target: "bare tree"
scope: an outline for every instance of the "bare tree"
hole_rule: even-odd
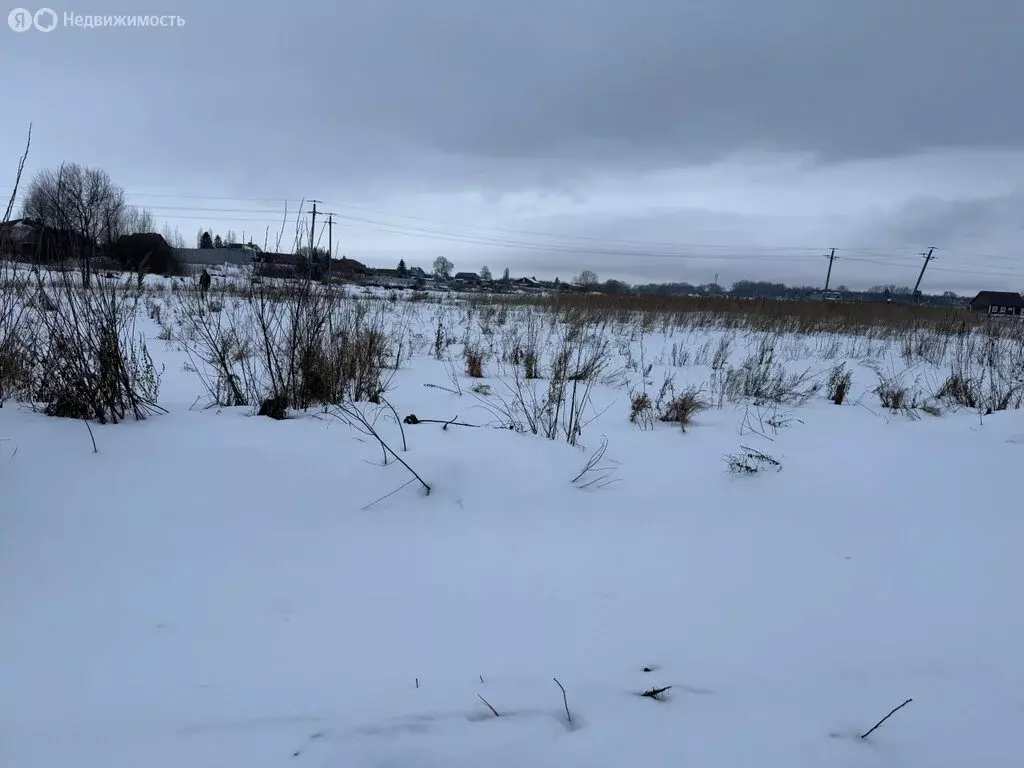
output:
[[[493,278],[492,273],[488,266],[483,266],[481,269],[479,274],[481,279],[485,281],[491,281]]]
[[[115,230],[111,233],[112,237],[111,242],[115,242],[121,235],[152,233],[156,231],[155,222],[152,212],[147,209],[131,206],[126,206],[121,221],[115,225]]]
[[[592,287],[598,285],[599,280],[597,273],[591,270],[584,270],[576,277],[575,282],[578,286],[585,287]]]
[[[99,249],[110,246],[118,236],[125,233],[125,226],[143,223],[144,216],[137,213],[130,214],[123,189],[115,185],[107,173],[100,169],[84,167],[76,163],[66,163],[56,170],[48,169],[39,172],[29,185],[23,207],[23,216],[40,222],[44,227],[54,231],[70,252],[63,255],[77,258],[81,266],[83,285],[89,288],[91,276],[91,261]]]
[[[13,210],[24,168],[25,163],[27,159],[31,145],[32,125],[30,122],[28,132],[28,136],[25,149],[20,159],[18,166],[12,191],[2,221],[5,222],[9,221]]]
[[[450,278],[454,267],[453,263],[444,256],[438,256],[433,263],[434,276],[441,279],[446,279]]]
[[[165,224],[161,232],[164,239],[172,248],[178,249],[182,249],[186,248],[186,240],[177,227],[173,227],[169,224]]]

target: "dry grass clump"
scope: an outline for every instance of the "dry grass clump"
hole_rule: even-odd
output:
[[[833,367],[830,371],[826,386],[828,397],[834,404],[839,405],[843,404],[852,386],[852,371],[847,370],[845,362]]]
[[[683,431],[693,423],[693,417],[698,413],[709,408],[711,404],[703,398],[701,389],[694,387],[689,387],[681,393],[672,397],[661,410],[659,417],[659,421],[679,424]]]
[[[725,397],[734,402],[750,400],[756,403],[772,403],[792,405],[803,405],[821,390],[821,383],[815,380],[809,371],[790,375],[783,364],[775,362],[775,341],[770,337],[763,337],[759,342],[756,350],[745,359],[739,368],[729,368],[726,372],[722,387]]]
[[[465,359],[466,373],[469,377],[478,379],[484,377],[484,364],[485,352],[481,347],[467,344],[464,348],[463,354]]]
[[[650,396],[646,392],[634,393],[631,399],[631,405],[629,418],[631,423],[644,429],[649,429],[653,427],[655,419],[653,402]]]

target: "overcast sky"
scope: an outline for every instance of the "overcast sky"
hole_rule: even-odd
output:
[[[317,198],[334,214],[337,251],[376,265],[422,264],[446,254],[460,270],[490,269],[568,278],[584,268],[631,281],[772,279],[804,284],[823,282],[828,248],[839,249],[833,285],[913,284],[927,247],[938,248],[923,285],[926,290],[1024,289],[1024,2],[1020,0],[554,0],[351,0],[283,3],[152,0],[117,3],[83,0],[72,7],[51,5],[58,15],[173,14],[185,19],[184,27],[0,31],[0,147],[6,147],[11,178],[29,120],[35,123],[29,173],[67,159],[106,169],[133,200],[179,228],[190,242],[201,225],[276,242],[286,199]],[[291,247],[295,225],[290,223],[282,245]]]

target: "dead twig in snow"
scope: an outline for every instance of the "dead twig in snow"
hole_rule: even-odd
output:
[[[602,435],[601,440],[601,445],[591,456],[582,470],[571,482],[574,486],[589,474],[594,476],[576,487],[581,489],[603,488],[617,481],[611,477],[615,467],[602,464],[608,445],[607,437]]]
[[[895,713],[913,701],[909,697],[907,700],[892,710],[869,730],[860,736],[861,739],[865,739],[891,717]]]
[[[431,491],[431,486],[383,440],[363,413],[358,408],[346,404],[335,407],[331,414],[344,421],[364,434],[374,438],[380,445],[385,455],[389,454],[411,473],[425,489],[427,496]]]
[[[663,687],[654,687],[640,694],[640,696],[654,699],[661,701],[660,697],[673,687],[670,685]]]
[[[409,414],[404,420],[404,423],[409,425],[426,424],[442,424],[445,430],[449,425],[456,426],[460,426],[472,428],[480,428],[481,425],[476,425],[457,421],[458,415],[451,420],[425,419],[420,419],[413,414]]]
[[[407,453],[408,449],[403,426],[402,425],[402,421],[399,417],[397,412],[390,402],[381,396],[380,400],[391,410],[395,420],[399,427],[403,443],[403,451]]]
[[[490,703],[479,694],[477,694],[479,699],[488,707],[495,717],[500,717],[499,713]]]
[[[83,419],[89,433],[92,443],[94,451],[93,450],[94,454],[98,453],[98,449],[96,443],[91,427],[87,419]]]
[[[553,678],[554,682],[558,685],[562,692],[564,705],[568,721],[571,725],[572,721],[571,714],[568,705],[566,692],[564,687],[557,678]]]
[[[461,393],[447,387],[429,383],[425,383],[424,386],[430,388],[438,389],[457,395],[461,395]]]
[[[416,482],[416,478],[411,479],[394,490],[361,508],[361,511],[367,511],[372,507],[379,503],[396,494],[412,483]],[[374,465],[378,467],[382,465]]]

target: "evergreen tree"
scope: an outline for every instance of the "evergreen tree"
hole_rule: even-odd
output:
[[[408,270],[404,259],[401,259],[398,265],[397,272],[400,277],[404,277],[408,275]]]
[[[203,231],[200,237],[198,247],[201,249],[210,249],[214,247],[214,243],[209,231]]]
[[[214,237],[213,244],[213,248],[219,248],[223,247],[223,242],[221,237],[219,234]]]

